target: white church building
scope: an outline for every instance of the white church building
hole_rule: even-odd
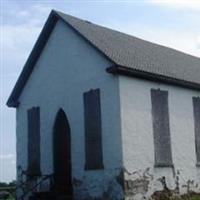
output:
[[[153,197],[179,195],[187,193],[200,193],[200,58],[196,57],[159,45],[70,16],[57,11],[52,11],[27,61],[15,86],[7,102],[7,106],[16,108],[17,162],[18,200],[26,199],[35,200],[57,200],[61,199],[88,200],[137,200],[148,199]]]

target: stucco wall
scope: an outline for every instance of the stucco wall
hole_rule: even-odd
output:
[[[74,179],[74,190],[76,199],[80,200],[84,198],[99,197],[103,195],[114,196],[112,199],[117,199],[121,197],[122,193],[121,188],[116,179],[120,172],[122,165],[121,138],[120,133],[120,112],[118,78],[107,73],[104,70],[112,64],[71,29],[59,21],[56,25],[50,37],[48,42],[43,51],[19,99],[20,105],[17,109],[17,165],[22,167],[25,171],[27,168],[27,109],[36,106],[40,106],[41,122],[41,166],[43,174],[49,174],[53,173],[52,138],[52,131],[57,111],[61,108],[64,110],[68,118],[71,130],[72,160],[72,175]],[[84,145],[84,131],[83,92],[100,87],[101,93],[102,127],[103,158],[105,170],[84,171],[85,160]]]
[[[194,134],[194,126],[193,111],[192,96],[200,96],[200,92],[162,84],[120,76],[120,96],[121,108],[122,130],[122,139],[123,143],[122,147],[123,151],[123,159],[125,171],[126,187],[126,193],[127,199],[131,199],[135,196],[135,199],[140,199],[145,196],[151,196],[156,191],[164,189],[160,178],[165,176],[167,187],[173,191],[178,186],[181,193],[185,192],[189,189],[200,193],[200,168],[196,167],[195,141]],[[169,111],[171,136],[172,154],[174,168],[154,168],[154,152],[153,129],[151,109],[151,88],[165,90],[169,91]]]
[[[119,199],[124,195],[120,184],[121,180],[121,174],[122,165],[124,168],[125,180],[125,190],[127,199],[140,199],[145,196],[150,196],[156,191],[164,189],[160,178],[166,176],[166,184],[169,189],[173,190],[178,186],[181,193],[186,192],[190,189],[194,191],[200,192],[200,169],[196,167],[196,163],[194,139],[194,126],[192,100],[192,96],[200,96],[200,92],[190,90],[146,81],[122,76],[118,77],[106,73],[105,69],[113,64],[104,57],[71,29],[59,21],[55,27],[44,50],[39,59],[19,99],[20,105],[17,109],[17,165],[22,167],[23,171],[27,169],[27,109],[36,106],[40,106],[41,122],[41,168],[43,174],[49,174],[53,173],[53,164],[52,137],[54,121],[58,110],[62,108],[65,112],[68,118],[71,130],[72,154],[72,172],[74,187],[75,198],[79,200],[105,196],[108,199]],[[84,132],[83,92],[100,87],[101,93],[102,129],[103,157],[105,170],[85,171],[84,168],[85,163]],[[169,91],[170,130],[171,134],[172,153],[174,168],[154,168],[154,148],[151,109],[151,98],[150,91],[152,88],[156,89],[158,88]]]

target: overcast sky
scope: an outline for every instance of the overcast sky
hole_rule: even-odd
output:
[[[5,106],[6,101],[39,34],[52,8],[87,20],[99,24],[128,33],[141,38],[171,47],[199,57],[200,57],[200,0],[162,0],[158,1],[150,0],[120,0],[122,1],[114,0],[89,0],[91,1],[77,0],[50,1],[44,0],[25,1],[17,0],[0,0],[1,1],[0,46],[0,120],[0,181],[10,181],[15,179],[15,114],[15,110]]]

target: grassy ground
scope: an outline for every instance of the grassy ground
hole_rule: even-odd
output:
[[[192,198],[190,199],[192,200],[200,200],[200,197],[194,197]]]
[[[169,200],[200,200],[200,196],[196,196],[192,197],[188,197],[176,198],[171,197],[173,198],[167,198]],[[166,198],[162,198],[160,198],[163,200]]]

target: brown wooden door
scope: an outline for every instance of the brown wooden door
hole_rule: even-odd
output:
[[[72,195],[73,191],[72,184],[71,163],[71,144],[70,129],[68,121],[66,116],[63,110],[61,109],[60,109],[57,114],[55,121],[54,128],[53,141],[54,151],[53,149],[54,157],[54,187],[57,192],[65,193],[69,195]]]

